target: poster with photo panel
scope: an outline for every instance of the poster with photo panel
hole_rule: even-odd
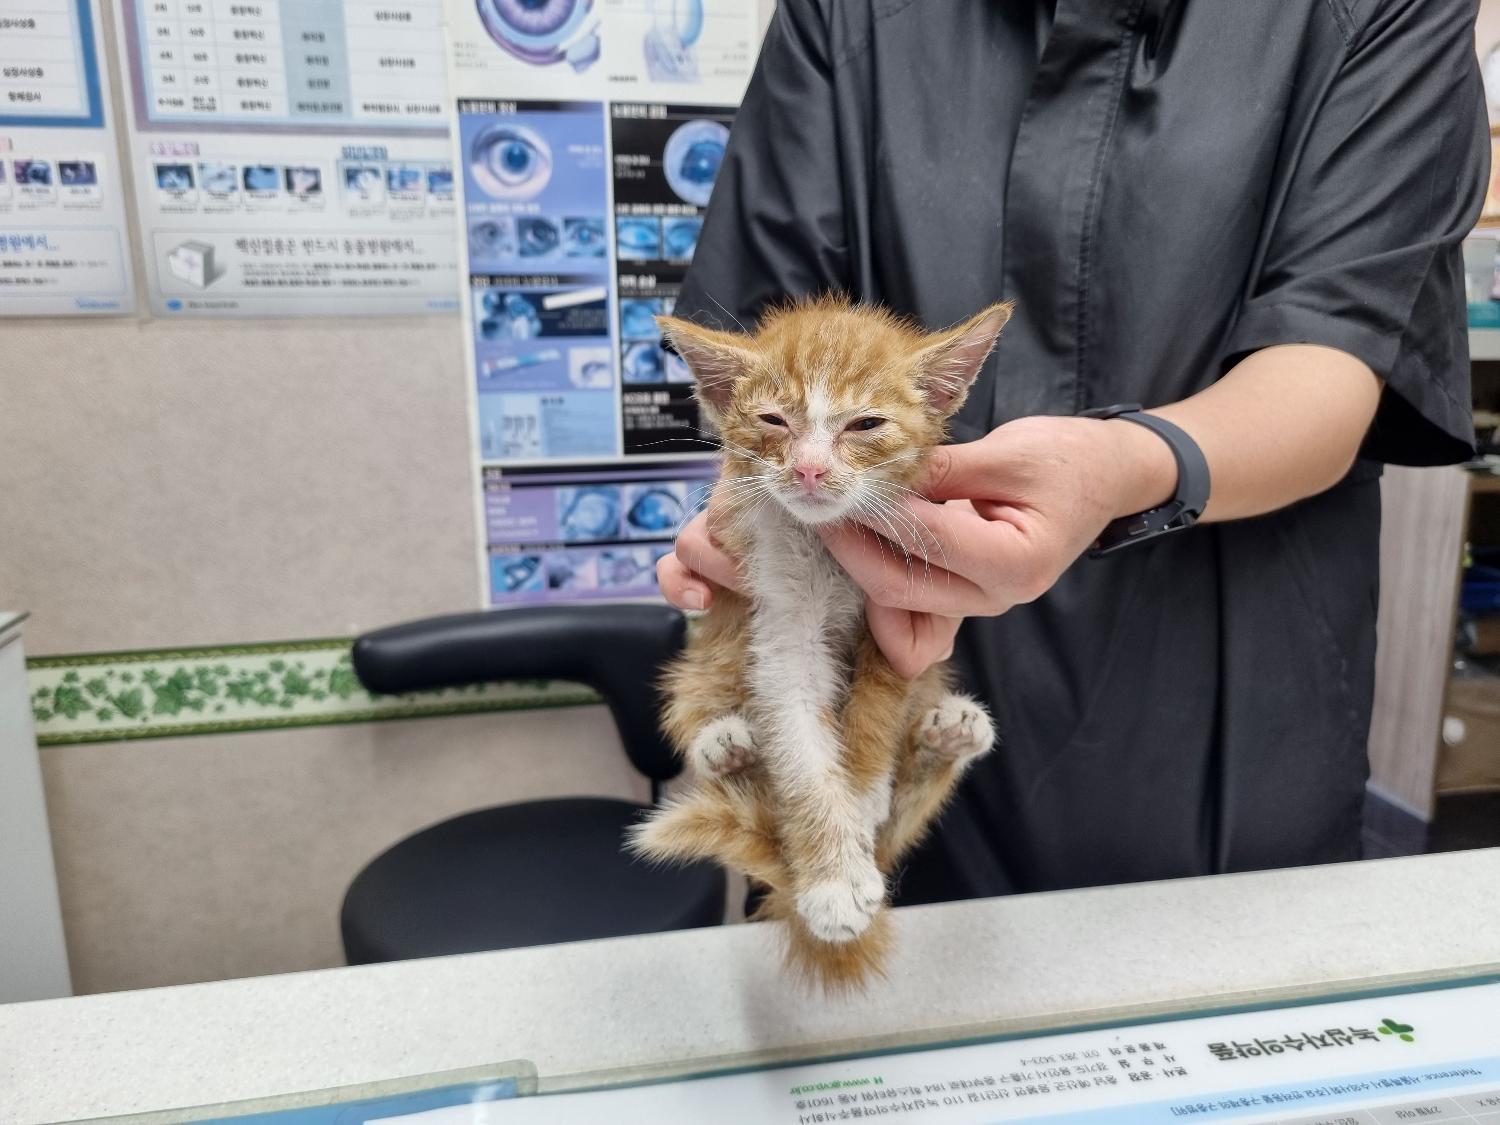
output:
[[[417,314],[458,309],[460,280],[454,234],[455,191],[450,147],[442,0],[117,0],[118,39],[127,89],[130,145],[151,309],[162,316],[288,316]]]
[[[715,177],[728,140],[735,111],[731,107],[617,102],[610,105],[620,348],[622,445],[625,455],[702,452],[708,440],[694,397],[692,375],[678,357],[664,350],[655,317],[672,314],[676,296],[695,249]]]
[[[0,316],[121,315],[135,310],[134,282],[125,213],[124,190],[110,101],[108,63],[101,49],[99,0],[9,0],[0,7]]]
[[[649,550],[645,542],[581,544],[572,537],[581,515],[521,542],[505,538],[496,521],[497,496],[537,496],[537,473],[567,473],[580,511],[636,511],[631,475],[680,462],[672,488],[647,490],[638,515],[681,508],[690,481],[705,482],[713,476],[712,442],[704,437],[685,369],[663,353],[654,317],[671,311],[759,44],[761,25],[756,0],[558,0],[523,4],[508,0],[446,0],[453,153],[460,219],[465,333],[486,604],[500,606],[535,601],[656,596],[652,550],[665,551],[677,524]]]

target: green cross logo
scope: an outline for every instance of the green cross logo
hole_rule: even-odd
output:
[[[1414,1042],[1414,1029],[1412,1025],[1400,1023],[1386,1018],[1377,1030],[1384,1035],[1395,1035],[1405,1042]]]

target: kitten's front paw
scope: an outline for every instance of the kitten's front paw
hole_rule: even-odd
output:
[[[841,943],[853,940],[867,929],[884,900],[885,886],[878,870],[872,864],[850,880],[828,880],[813,884],[798,895],[796,902],[797,911],[810,932],[821,940],[832,943]]]
[[[951,694],[946,696],[924,717],[919,729],[919,738],[924,748],[939,755],[961,762],[976,758],[993,749],[996,739],[992,718],[982,707],[962,695]]]
[[[694,738],[689,749],[690,757],[697,768],[712,776],[721,776],[739,772],[750,766],[757,759],[757,747],[754,735],[746,718],[741,713],[730,713],[710,721]]]

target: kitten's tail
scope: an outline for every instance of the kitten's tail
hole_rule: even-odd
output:
[[[811,933],[796,910],[792,894],[777,887],[769,892],[755,913],[754,920],[781,920],[787,936],[784,959],[789,972],[821,987],[825,993],[838,994],[861,991],[875,981],[887,977],[887,964],[895,941],[890,910],[882,907],[862,933],[851,941],[835,943],[822,940]]]

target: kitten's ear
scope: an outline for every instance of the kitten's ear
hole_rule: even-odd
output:
[[[709,329],[675,317],[659,316],[655,319],[665,338],[688,366],[696,380],[699,400],[716,417],[726,408],[730,400],[734,382],[752,366],[755,356],[745,345],[747,337],[728,332]]]
[[[958,326],[936,334],[917,352],[915,362],[917,377],[930,408],[945,417],[950,416],[961,407],[969,389],[994,346],[1000,332],[1011,316],[1014,304],[1006,302],[990,306]]]

